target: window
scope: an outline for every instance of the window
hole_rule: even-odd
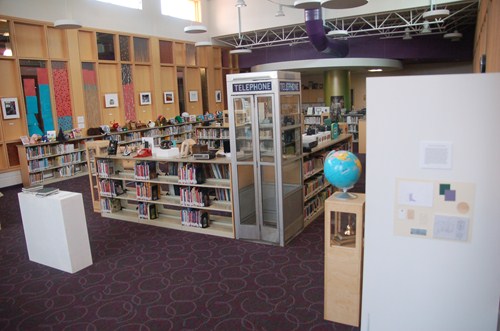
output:
[[[163,15],[175,17],[182,19],[195,22],[201,22],[201,0],[161,0],[161,11]]]
[[[142,0],[96,0],[98,1],[107,3],[120,6],[136,9],[142,10]]]

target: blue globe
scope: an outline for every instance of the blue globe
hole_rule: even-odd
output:
[[[361,174],[362,168],[360,161],[354,154],[348,151],[339,150],[330,152],[327,156],[324,163],[324,171],[326,179],[333,185],[338,188],[343,190],[344,192],[353,187],[358,180]]]

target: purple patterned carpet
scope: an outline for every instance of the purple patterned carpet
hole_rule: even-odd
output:
[[[115,330],[349,330],[359,329],[323,320],[323,226],[321,217],[284,248],[190,233],[102,218],[92,211],[87,177],[81,177],[51,185],[60,189],[83,193],[93,260],[93,265],[74,274],[70,274],[29,261],[27,253],[17,195],[21,190],[21,185],[0,189],[4,196],[0,200],[2,228],[0,232],[0,330],[84,330],[88,331]]]

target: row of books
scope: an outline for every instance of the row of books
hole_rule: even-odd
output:
[[[180,162],[178,170],[178,179],[179,183],[186,184],[201,184],[205,182],[205,177],[202,166],[201,164],[195,164],[189,163],[184,165]]]
[[[110,197],[115,197],[124,193],[125,191],[124,189],[121,181],[120,181],[104,179],[99,181],[99,188],[100,194],[101,196]]]
[[[146,202],[139,202],[137,206],[138,213],[138,217],[141,219],[157,219],[158,217],[158,209],[157,205],[148,203]]]
[[[26,152],[28,160],[29,159],[55,155],[63,153],[69,153],[75,151],[75,144],[58,144],[56,145],[47,145],[31,146],[26,148]]]
[[[191,188],[187,187],[181,187],[180,190],[180,203],[182,206],[193,207],[207,207],[210,205],[210,201],[208,193],[206,189],[202,189],[195,187]]]
[[[158,177],[158,173],[156,167],[156,162],[152,161],[136,161],[135,165],[134,166],[134,178],[144,180],[149,179],[153,179]]]
[[[328,187],[317,195],[312,199],[308,201],[304,207],[304,218],[307,218],[311,216],[324,206],[324,202],[328,197],[332,195],[335,190],[333,186],[328,186]]]
[[[215,191],[215,198],[220,201],[231,201],[231,193],[229,189],[224,189],[216,188]]]
[[[106,213],[111,213],[119,211],[122,209],[121,202],[119,199],[106,198],[102,198],[100,201],[101,212]]]
[[[306,182],[304,184],[304,195],[307,196],[312,193],[316,190],[322,187],[326,184],[326,179],[323,173],[322,173],[313,177]]]
[[[72,163],[85,161],[85,159],[82,160],[82,153],[78,152],[74,153],[68,154],[66,154],[58,156],[55,157],[54,160],[57,166],[58,165],[63,165]]]
[[[114,164],[113,160],[101,159],[97,159],[96,161],[97,167],[97,171],[99,176],[104,178],[114,174],[115,170],[114,169]]]
[[[182,209],[181,212],[181,223],[183,226],[187,226],[203,228],[207,228],[209,225],[209,217],[208,213],[200,210],[195,210],[191,209],[187,208],[189,209]]]
[[[136,195],[137,199],[146,200],[158,200],[160,192],[159,191],[159,185],[154,183],[142,182],[137,182],[135,183],[136,189]]]
[[[312,173],[318,169],[323,169],[324,165],[324,155],[320,154],[310,159],[304,161],[303,164],[303,171],[304,177],[306,177],[312,174]]]
[[[208,178],[223,179],[229,179],[229,167],[225,165],[223,165],[211,163],[212,164],[206,164],[206,169]]]
[[[199,139],[229,139],[229,129],[224,129],[216,128],[218,129],[208,128],[198,128],[196,132],[198,140]]]
[[[30,179],[30,183],[34,184],[42,182],[46,179],[51,179],[55,178],[68,177],[83,172],[87,170],[87,164],[75,164],[73,165],[69,165],[65,166],[55,169],[50,169],[46,170],[42,169],[35,170],[38,172],[30,173],[29,177]]]

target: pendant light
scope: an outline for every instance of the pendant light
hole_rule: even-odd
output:
[[[422,14],[422,18],[426,20],[429,20],[442,19],[450,15],[450,11],[446,9],[435,9],[432,0],[430,2],[430,9]]]
[[[72,10],[69,10],[68,7],[67,0],[64,1],[65,5],[65,14],[68,18],[59,19],[54,22],[54,27],[58,29],[78,29],[82,27],[82,26],[79,22],[72,18]]]
[[[238,37],[240,41],[242,40],[241,27],[241,7],[247,6],[246,5],[246,3],[242,0],[237,0],[236,7],[237,7],[238,17]],[[243,48],[238,48],[230,51],[230,54],[247,54],[252,53],[252,50],[247,48],[241,47]]]
[[[362,6],[368,3],[368,0],[322,0],[321,3],[321,7],[329,9],[344,9],[353,8],[357,7]]]

